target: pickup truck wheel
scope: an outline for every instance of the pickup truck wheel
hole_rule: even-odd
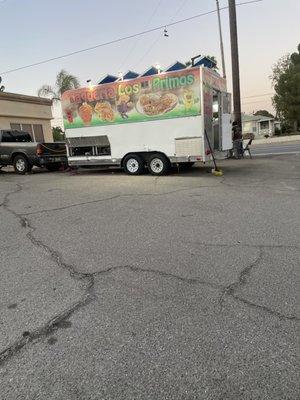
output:
[[[32,168],[28,160],[25,156],[21,155],[18,155],[14,158],[13,163],[14,169],[16,173],[23,175],[28,172],[30,172],[31,168]]]
[[[140,156],[136,154],[132,154],[125,157],[123,165],[126,173],[132,175],[139,175],[143,173],[144,171],[144,160]]]
[[[162,154],[157,153],[151,156],[148,162],[148,168],[151,174],[154,175],[163,175],[167,173],[169,171],[170,167],[170,162],[167,157]]]

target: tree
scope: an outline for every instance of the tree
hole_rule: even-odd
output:
[[[276,92],[273,98],[273,103],[278,115],[281,120],[293,123],[295,132],[300,125],[300,43],[298,46],[298,52],[283,57],[274,65],[272,77],[271,77],[275,91]]]
[[[56,78],[55,86],[48,85],[46,84],[41,87],[38,91],[38,96],[43,97],[49,97],[54,100],[58,101],[61,99],[61,95],[66,91],[71,89],[75,89],[79,87],[80,85],[78,78],[62,69],[57,75]]]
[[[254,115],[256,116],[258,115],[267,117],[274,118],[274,116],[266,110],[259,110],[255,112]]]
[[[65,140],[65,136],[64,132],[61,127],[53,127],[52,129],[52,133],[54,142],[60,141],[64,141]]]

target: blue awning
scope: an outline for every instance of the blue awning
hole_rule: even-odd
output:
[[[168,72],[175,71],[185,69],[186,67],[186,65],[178,61],[177,61],[165,70]]]
[[[98,84],[102,84],[115,82],[118,78],[118,77],[111,75],[107,74],[109,75],[107,75],[102,79],[98,82]]]
[[[123,77],[124,80],[137,78],[140,74],[136,72],[129,70]]]

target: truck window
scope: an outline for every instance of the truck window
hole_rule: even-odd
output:
[[[10,132],[3,131],[2,133],[2,137],[1,141],[5,143],[6,141],[6,143],[9,142],[13,142],[15,141],[13,137],[10,133]]]
[[[32,140],[30,134],[26,132],[18,131],[3,131],[2,136],[2,142],[6,143],[17,142],[31,142]]]

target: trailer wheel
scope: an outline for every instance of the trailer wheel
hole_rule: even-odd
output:
[[[163,175],[167,173],[169,171],[170,167],[170,162],[167,157],[162,154],[156,153],[158,154],[153,154],[150,158],[148,162],[148,166],[149,170],[152,175]]]
[[[144,171],[144,160],[140,156],[136,154],[131,154],[133,155],[127,155],[124,160],[123,165],[126,173],[132,175],[139,175],[143,173]]]

